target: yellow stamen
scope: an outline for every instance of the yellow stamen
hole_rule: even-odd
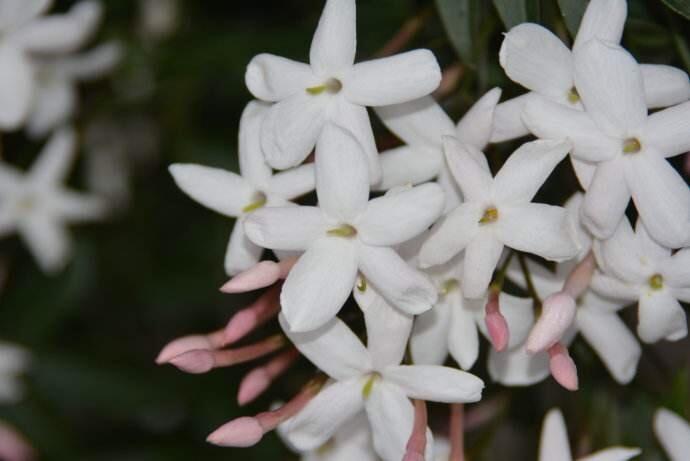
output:
[[[322,84],[312,87],[305,88],[307,92],[312,95],[318,95],[326,91],[333,94],[336,94],[341,91],[343,86],[341,81],[335,78],[331,78]]]
[[[580,97],[578,92],[576,88],[572,87],[569,91],[567,97],[568,101],[572,104],[576,104],[580,101]]]
[[[459,283],[457,279],[449,279],[445,281],[444,281],[441,287],[440,294],[444,296],[455,290],[459,288]]]
[[[376,380],[378,380],[381,376],[377,373],[372,373],[364,385],[362,389],[362,394],[365,399],[369,397],[371,393]]]
[[[356,288],[357,286],[358,291],[363,292],[365,292],[367,288],[367,281],[365,277],[364,276],[360,276],[357,283]]]
[[[627,154],[640,152],[641,148],[641,144],[639,140],[636,138],[627,138],[623,143],[623,152]]]
[[[662,289],[664,285],[664,281],[663,276],[659,274],[656,274],[650,277],[648,282],[650,287],[654,290],[660,290]]]
[[[483,215],[481,219],[479,221],[480,224],[485,224],[492,223],[498,220],[499,214],[498,215],[498,210],[494,207],[490,207],[485,210]]]
[[[337,237],[348,238],[354,237],[357,233],[357,230],[352,226],[348,224],[344,224],[336,228],[331,229],[327,231],[328,235]]]
[[[253,201],[243,208],[242,211],[245,213],[249,213],[265,206],[267,202],[267,198],[265,194],[258,192],[255,196]]]

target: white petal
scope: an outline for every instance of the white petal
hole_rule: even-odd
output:
[[[504,203],[523,203],[530,202],[558,164],[563,160],[570,150],[571,144],[567,141],[553,141],[538,140],[523,145],[510,155],[494,179],[494,195],[497,201]]]
[[[468,370],[473,367],[477,359],[479,352],[479,337],[475,315],[465,304],[477,304],[476,300],[462,300],[462,296],[458,293],[459,303],[449,305],[451,310],[450,329],[447,335],[448,348],[452,356],[459,365],[461,369]]]
[[[535,289],[540,298],[544,299],[550,295],[561,290],[565,279],[565,275],[560,277],[561,267],[570,263],[563,263],[557,267],[557,273],[526,257],[525,263]],[[525,290],[527,289],[524,272],[518,261],[514,260],[508,265],[507,275],[510,280],[521,288]],[[565,274],[569,273],[569,270],[564,270]]]
[[[617,313],[601,313],[589,308],[581,308],[577,310],[576,322],[577,326],[583,336],[596,352],[602,360],[613,377],[621,384],[627,384],[634,378],[641,353],[641,348],[636,338],[630,331],[623,321],[619,318]]]
[[[34,70],[32,65],[25,54],[15,47],[10,45],[2,45],[0,49],[0,68],[4,69],[0,74],[0,126],[7,130],[16,129],[25,119],[29,111],[34,89]]]
[[[329,111],[330,120],[353,135],[364,150],[368,163],[370,183],[374,184],[380,181],[381,177],[381,166],[371,123],[367,109],[363,107],[341,100]]]
[[[483,153],[471,145],[465,145],[459,142],[456,138],[450,137],[443,138],[445,158],[452,174],[460,188],[466,201],[471,202],[486,202],[490,197],[493,180],[491,173],[478,159],[483,157]]]
[[[593,179],[596,169],[596,165],[592,163],[588,162],[584,162],[576,159],[574,156],[569,156],[575,173],[579,183],[584,190],[588,190],[591,183]]]
[[[248,64],[245,75],[245,83],[252,95],[261,100],[275,102],[282,100],[296,93],[305,92],[307,88],[314,86],[318,82],[309,65],[274,55],[265,53],[255,56]]]
[[[375,108],[375,112],[379,116],[386,127],[407,144],[412,146],[441,147],[441,138],[446,135],[455,135],[455,128],[453,122],[440,105],[430,95],[408,102]]]
[[[483,298],[491,279],[504,247],[503,243],[496,239],[492,232],[488,232],[484,231],[479,233],[469,244],[465,249],[463,292],[466,297],[472,299]]]
[[[652,237],[647,230],[642,221],[638,219],[635,228],[635,240],[636,240],[639,253],[649,261],[657,261],[666,260],[671,257],[672,250],[660,244],[655,240]]]
[[[22,238],[43,271],[47,273],[55,273],[64,268],[68,261],[71,251],[71,241],[62,223],[57,222],[46,215],[40,214],[34,214],[29,217],[19,222],[19,232]]]
[[[37,184],[58,184],[64,182],[69,172],[75,157],[77,144],[75,131],[70,128],[66,128],[56,131],[55,133],[46,144],[37,160],[33,164],[29,173],[31,180]]]
[[[596,272],[592,280],[591,287],[596,293],[604,296],[631,302],[638,300],[638,291],[636,287],[619,280],[616,278]]]
[[[544,98],[534,97],[525,106],[523,114],[523,120],[533,134],[543,139],[568,139],[572,144],[572,154],[576,159],[591,162],[599,162],[611,159],[621,152],[621,141],[606,136],[585,112],[550,101]]]
[[[613,448],[605,449],[591,455],[578,459],[578,461],[626,461],[636,457],[641,453],[641,450],[636,448],[629,448],[615,447]]]
[[[490,140],[493,143],[497,143],[507,141],[525,136],[529,134],[529,130],[523,122],[522,115],[525,105],[534,98],[542,98],[536,93],[530,92],[523,95],[505,101],[497,105],[494,112],[494,118],[493,129]]]
[[[387,303],[374,287],[367,284],[363,292],[359,285],[354,290],[354,298],[364,314],[367,336],[367,346],[373,362],[374,369],[379,369],[389,365],[397,365],[402,361],[412,327],[413,319],[411,315],[404,313]]]
[[[100,2],[88,0],[75,4],[67,13],[53,15],[38,19],[28,24],[13,34],[12,39],[31,52],[44,53],[67,53],[72,52],[83,45],[94,33],[102,17],[103,7]]]
[[[343,90],[348,100],[355,104],[366,106],[384,106],[406,102],[428,95],[438,87],[441,80],[441,72],[438,62],[431,51],[421,49],[407,52],[385,58],[362,62],[355,65],[352,72],[344,82]]]
[[[410,339],[410,351],[413,362],[417,364],[442,365],[448,354],[448,332],[450,328],[450,306],[443,302],[437,304],[430,310],[416,317],[412,335]]]
[[[672,157],[686,152],[690,150],[690,101],[651,114],[643,128],[640,137],[642,142],[651,146],[665,157]]]
[[[193,199],[206,207],[224,215],[234,217],[240,216],[243,212],[242,210],[253,201],[255,191],[246,180],[235,173],[216,168],[190,164],[174,164],[169,167],[170,172],[179,188]]]
[[[57,127],[66,123],[73,114],[76,109],[77,103],[77,96],[75,88],[70,82],[60,79],[55,79],[43,83],[35,93],[33,106],[28,120],[26,129],[29,136],[35,139],[45,136]]]
[[[244,232],[242,218],[235,223],[230,237],[225,255],[224,266],[227,275],[232,276],[249,269],[255,265],[259,260],[263,252],[263,248],[251,242]]]
[[[573,65],[570,51],[558,37],[540,25],[529,23],[524,23],[512,28],[505,36],[499,54],[500,63],[509,78],[528,89],[558,101],[566,100],[568,93],[573,86]]]
[[[0,5],[0,30],[4,31],[24,24],[48,10],[54,1],[50,0],[4,0]]]
[[[509,328],[510,335],[507,347],[509,349],[515,348],[524,343],[534,323],[535,318],[534,313],[533,300],[529,298],[523,298],[510,295],[503,292],[499,296],[499,303],[501,312],[505,318]],[[481,322],[483,329],[485,335],[485,323]]]
[[[315,169],[314,164],[305,164],[300,166],[293,168],[274,174],[270,179],[268,183],[268,190],[272,193],[287,200],[292,200],[308,193],[315,189]]]
[[[326,120],[325,116],[327,100],[318,96],[311,95],[305,91],[297,93],[279,102],[270,108],[262,127],[261,144],[267,163],[277,169],[284,169],[296,166],[303,162],[313,149],[322,130]]]
[[[493,349],[489,352],[488,369],[490,375],[493,380],[507,386],[527,386],[538,383],[550,375],[549,360],[547,353],[541,353],[533,355],[527,353],[524,346],[516,349],[498,352]]]
[[[419,262],[422,268],[445,263],[465,248],[476,236],[480,228],[479,224],[483,211],[479,205],[474,203],[466,203],[461,205],[447,215],[432,228],[428,239],[422,246],[419,253]]]
[[[666,289],[658,292],[650,292],[645,294],[640,297],[639,308],[638,334],[641,340],[647,343],[654,343],[663,339],[671,341],[676,341],[683,338],[687,335],[687,325],[685,312],[680,304],[673,296],[670,290]]]
[[[381,181],[375,184],[375,190],[388,190],[395,187],[404,186],[409,184],[414,185],[429,181],[438,175],[445,161],[442,154],[441,149],[429,148],[418,146],[401,146],[384,152],[379,156],[382,173]]]
[[[119,64],[122,59],[124,52],[123,47],[119,42],[111,41],[98,46],[86,52],[61,59],[56,65],[60,73],[66,77],[74,80],[87,81],[103,77]]]
[[[409,314],[417,315],[429,309],[436,302],[437,296],[436,289],[426,276],[408,265],[393,249],[389,248],[370,246],[359,244],[358,253],[360,269],[369,282],[373,284],[379,293],[393,306]]]
[[[563,208],[544,204],[531,203],[527,205],[499,208],[499,218],[496,224],[496,231],[505,245],[516,250],[532,253],[552,261],[562,261],[573,257],[578,253],[578,248],[568,229],[568,221],[566,212]]]
[[[292,332],[283,313],[279,318],[282,329],[298,350],[321,370],[333,378],[339,380],[345,380],[357,377],[371,369],[372,364],[367,350],[359,339],[345,323],[336,317],[332,319],[320,327],[312,331],[302,333]]]
[[[573,49],[578,48],[592,39],[596,38],[614,43],[619,43],[623,34],[623,30],[627,15],[627,4],[625,0],[592,0],[588,5],[578,30]]]
[[[567,430],[563,416],[560,410],[554,409],[547,414],[544,420],[541,434],[539,456],[539,461],[572,461],[569,444]]]
[[[315,240],[326,235],[327,225],[320,209],[315,207],[301,206],[288,206],[284,207],[265,207],[249,214],[244,220],[244,229],[251,241],[264,248],[283,250],[305,250],[310,247]]]
[[[690,425],[678,415],[666,409],[659,409],[654,416],[654,431],[664,449],[672,461],[683,461],[687,458],[687,454],[690,453]]]
[[[445,403],[456,403],[475,402],[480,400],[484,384],[481,379],[469,373],[448,367],[428,365],[416,365],[412,366],[392,366],[385,369],[382,373],[384,380],[396,383],[410,398]]]
[[[431,225],[442,213],[444,206],[444,193],[436,183],[428,183],[397,193],[383,196],[370,201],[365,212],[359,217],[356,224],[359,238],[368,245],[391,246],[405,242],[427,230]]]
[[[690,190],[682,177],[658,152],[647,150],[641,155],[633,155],[625,164],[625,177],[632,194],[632,198],[639,213],[642,221],[652,237],[660,243],[670,248],[682,247],[688,236],[688,222],[690,222]]]
[[[333,77],[332,73],[340,72],[349,68],[354,62],[356,50],[356,0],[327,0],[314,35],[310,51],[310,62],[314,72],[326,78]]]
[[[647,105],[650,108],[659,108],[672,106],[687,101],[690,97],[690,83],[687,73],[680,69],[671,66],[663,65],[641,64],[640,69],[642,73]]]
[[[238,152],[240,173],[246,179],[255,187],[260,188],[265,188],[272,174],[272,170],[265,161],[261,145],[261,127],[264,119],[271,105],[252,100],[245,108],[240,119],[239,132],[239,147]]]
[[[641,263],[641,253],[638,247],[638,239],[626,217],[617,228],[612,237],[600,243],[600,253],[605,271],[623,281],[638,285],[646,283],[650,270]]]
[[[639,128],[646,121],[647,111],[641,72],[638,64],[630,54],[618,45],[593,39],[575,51],[575,82],[580,96],[587,110],[604,132],[611,136],[623,139],[630,132]]]
[[[318,449],[332,437],[341,427],[362,410],[363,404],[361,378],[353,378],[345,381],[329,382],[324,387],[297,415],[287,421],[283,427],[283,431],[290,442],[297,450],[309,451]]]
[[[623,218],[631,196],[628,184],[621,176],[624,175],[623,166],[620,160],[611,160],[597,165],[592,181],[586,194],[581,214],[582,222],[593,235],[600,239],[605,239],[610,237]]]
[[[281,293],[282,311],[292,331],[302,332],[312,330],[319,327],[333,318],[345,303],[354,285],[357,273],[357,261],[353,243],[343,238],[335,237],[331,238],[321,238],[312,244],[291,270],[286,280]]]
[[[494,121],[494,113],[501,96],[501,88],[494,88],[482,96],[464,115],[457,125],[456,130],[457,136],[460,141],[466,144],[470,144],[480,150],[484,149],[490,140],[493,129]]]
[[[99,197],[86,195],[64,190],[52,192],[50,196],[44,196],[42,199],[45,206],[53,216],[58,217],[64,221],[76,223],[83,222],[88,222],[102,218],[106,215],[107,207],[105,201]]]
[[[373,441],[376,452],[384,461],[394,461],[403,459],[407,442],[412,432],[414,417],[413,405],[401,389],[393,383],[389,383],[384,380],[377,380],[372,387],[371,394],[365,402],[366,411],[371,425]]]
[[[664,282],[679,288],[686,288],[690,287],[690,248],[685,248],[675,253],[665,264],[662,270],[662,274],[664,278]]]

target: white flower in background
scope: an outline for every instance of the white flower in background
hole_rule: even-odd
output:
[[[356,0],[327,0],[311,45],[309,65],[268,54],[260,54],[251,61],[246,71],[246,85],[256,98],[277,103],[270,111],[262,132],[262,144],[268,163],[275,168],[282,169],[298,165],[310,154],[320,136],[326,123],[330,121],[352,132],[363,147],[367,156],[371,182],[375,184],[380,180],[381,174],[373,133],[366,107],[390,105],[410,101],[429,94],[438,87],[441,77],[440,67],[430,50],[417,50],[390,57],[354,64],[356,49]]]
[[[191,164],[174,164],[169,168],[177,185],[189,196],[206,207],[226,216],[237,218],[229,242],[225,258],[225,269],[228,275],[234,275],[250,268],[259,261],[263,249],[250,241],[245,234],[243,222],[256,211],[264,207],[279,207],[287,205],[289,201],[307,193],[314,189],[314,165],[306,165],[274,175],[269,166],[265,163],[260,144],[260,131],[269,106],[253,100],[246,107],[241,118],[239,132],[239,164],[240,174],[220,169]]]
[[[671,461],[687,461],[690,454],[690,425],[686,421],[676,414],[664,408],[659,408],[655,414],[654,419],[654,431],[658,439]]]
[[[506,32],[499,56],[500,62],[509,78],[531,91],[526,94],[500,104],[496,108],[494,129],[491,142],[500,142],[527,135],[529,130],[522,120],[523,109],[528,101],[541,98],[575,109],[582,109],[579,92],[575,85],[573,56],[571,52],[557,36],[542,26],[530,23],[523,23]],[[584,15],[573,48],[574,52],[590,40],[596,38],[615,43],[620,42],[627,14],[627,0],[591,0]],[[640,65],[644,85],[645,103],[650,108],[667,107],[690,99],[690,85],[687,74],[679,69],[663,65]],[[579,162],[575,161],[576,168],[580,170]]]
[[[539,453],[539,461],[572,461],[571,451],[568,437],[567,428],[561,411],[557,409],[553,409],[547,413],[544,420],[542,429]],[[634,448],[614,447],[599,451],[583,458],[579,458],[579,461],[625,461],[634,458],[640,454],[641,450]]]
[[[0,128],[10,130],[18,128],[24,121],[30,110],[34,95],[35,71],[31,56],[59,53],[71,50],[91,34],[100,17],[101,9],[100,2],[86,1],[75,4],[70,11],[64,14],[45,16],[41,15],[52,5],[52,0],[5,0],[0,7],[0,68],[4,69],[0,77]]]
[[[626,217],[621,223],[611,239],[598,243],[598,256],[601,273],[596,273],[592,281],[592,288],[603,295],[629,302],[638,302],[638,335],[644,342],[653,343],[663,339],[674,341],[684,338],[687,334],[687,326],[685,312],[679,301],[690,302],[690,249],[684,249],[675,253],[654,241],[641,221],[638,221],[634,232]]]
[[[0,237],[16,232],[20,235],[45,273],[53,273],[63,268],[67,262],[71,251],[71,243],[65,224],[90,221],[104,217],[106,209],[103,202],[98,198],[77,193],[67,189],[63,184],[73,162],[76,152],[76,135],[72,129],[67,128],[57,131],[49,140],[28,173],[23,174],[11,165],[0,164]]]
[[[383,176],[381,181],[373,186],[379,190],[387,190],[393,187],[421,183],[437,178],[446,195],[446,210],[454,209],[461,203],[461,195],[451,175],[444,158],[442,140],[444,136],[456,136],[462,143],[471,145],[482,151],[488,143],[492,129],[494,108],[500,98],[501,90],[496,88],[487,93],[474,104],[456,125],[437,102],[430,96],[406,103],[376,108],[375,111],[387,127],[407,144],[384,152],[379,157]]]
[[[583,184],[587,189],[582,213],[585,226],[600,240],[611,236],[622,219],[631,197],[645,225],[654,239],[671,248],[681,247],[690,233],[687,225],[690,218],[690,190],[681,176],[665,159],[690,150],[690,101],[649,115],[644,97],[641,71],[633,57],[621,47],[595,39],[580,47],[575,53],[575,82],[587,112],[575,110],[541,99],[532,100],[525,106],[524,121],[538,137],[552,139],[569,139],[573,144],[573,156],[596,166],[590,184]]]
[[[139,0],[140,16],[140,28],[142,36],[145,38],[157,41],[167,38],[174,33],[178,27],[179,21],[179,7],[178,0]]]
[[[560,161],[566,156],[570,146],[569,142],[537,141],[525,144],[509,157],[497,175],[493,178],[482,153],[469,145],[463,145],[454,138],[446,137],[444,141],[444,150],[449,167],[466,201],[449,213],[432,229],[430,238],[421,248],[419,258],[420,266],[427,267],[444,263],[464,249],[463,293],[467,298],[476,299],[483,297],[490,282],[493,272],[505,246],[518,250],[536,254],[550,260],[559,261],[573,257],[578,250],[570,235],[564,208],[531,202],[534,196]]]
[[[76,85],[80,82],[85,82],[100,78],[110,72],[120,61],[122,51],[120,45],[114,42],[102,45],[82,54],[70,54],[57,57],[35,58],[37,72],[36,87],[32,107],[27,122],[26,132],[33,138],[43,137],[70,120],[78,109],[78,97]]]
[[[23,395],[23,385],[19,377],[28,369],[30,358],[29,353],[24,349],[18,346],[4,342],[0,342],[0,404],[15,403],[21,399]]]
[[[410,314],[418,314],[429,309],[436,299],[435,289],[423,275],[407,265],[392,247],[415,237],[427,229],[442,213],[445,195],[437,184],[429,183],[369,201],[369,178],[365,153],[356,139],[342,128],[328,123],[316,145],[316,188],[319,207],[304,206],[300,207],[267,208],[254,213],[245,220],[245,230],[251,241],[265,248],[276,250],[305,251],[288,275],[281,293],[282,312],[293,331],[306,331],[319,327],[335,316],[347,299],[354,285],[359,271],[391,305]]]
[[[321,446],[345,423],[364,410],[371,426],[375,451],[386,461],[397,461],[403,458],[405,447],[413,428],[414,410],[410,398],[439,402],[454,403],[474,402],[480,400],[483,384],[480,379],[468,373],[446,367],[417,365],[411,366],[400,365],[407,337],[393,336],[386,339],[404,346],[389,348],[381,351],[370,345],[368,350],[347,326],[339,318],[334,318],[317,330],[306,333],[290,332],[282,314],[281,324],[289,337],[300,351],[304,355],[332,379],[286,426],[285,430],[291,442],[300,450],[310,450]],[[431,433],[427,430],[427,458],[431,459],[432,442]],[[399,351],[395,358],[391,350]]]

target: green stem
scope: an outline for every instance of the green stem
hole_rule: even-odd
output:
[[[527,265],[525,256],[522,254],[518,254],[518,260],[522,271],[524,276],[528,291],[537,306],[540,307],[542,303],[542,301],[539,296],[534,285],[529,269]]]

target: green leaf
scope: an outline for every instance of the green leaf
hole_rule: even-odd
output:
[[[565,23],[572,37],[575,37],[579,28],[581,21],[588,4],[588,0],[558,0],[558,4]]]
[[[690,0],[662,0],[670,9],[690,20]]]
[[[494,0],[493,3],[499,15],[507,30],[519,24],[536,20],[538,16],[538,2],[534,0]]]
[[[473,33],[471,3],[470,0],[436,0],[436,4],[441,18],[449,38],[456,51],[463,61],[473,63]]]

